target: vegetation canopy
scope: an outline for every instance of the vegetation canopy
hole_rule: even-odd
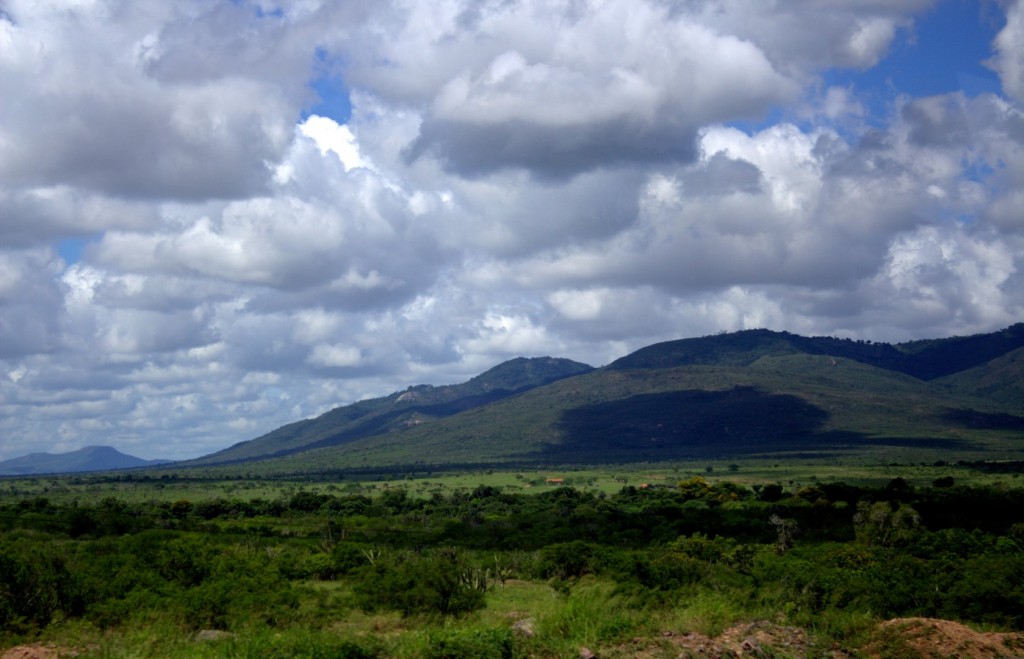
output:
[[[807,656],[840,650],[854,654],[874,642],[894,643],[891,629],[876,626],[886,618],[942,618],[1009,631],[1024,631],[1024,488],[961,484],[951,475],[923,487],[898,477],[878,486],[819,481],[812,484],[748,483],[695,475],[652,486],[621,485],[614,493],[552,485],[530,494],[485,484],[415,496],[406,488],[329,490],[300,488],[271,500],[222,496],[196,501],[80,499],[73,484],[58,498],[7,495],[0,509],[0,633],[6,646],[42,639],[87,656],[232,656],[270,653],[285,656],[578,656],[582,648],[612,656],[630,656],[629,643],[643,643],[652,656],[678,656],[679,646],[663,639],[690,634],[716,635],[733,626],[763,619]]]

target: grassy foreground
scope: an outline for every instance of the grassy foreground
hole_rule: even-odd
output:
[[[480,474],[413,480],[318,484],[237,482],[139,482],[118,477],[3,481],[0,485],[0,649],[26,643],[96,657],[475,657],[684,656],[754,644],[761,656],[855,656],[894,639],[879,636],[879,621],[916,615],[957,620],[985,630],[1024,631],[1024,492],[1010,473],[996,474],[946,466],[903,468],[911,478],[827,480],[828,472],[772,472],[773,466],[682,465],[661,471]]]

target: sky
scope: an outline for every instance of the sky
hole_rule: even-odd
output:
[[[897,342],[993,331],[1024,320],[1024,0],[385,0],[337,2],[322,0],[0,0],[0,459],[107,444],[139,457],[177,459],[203,455],[332,408],[420,384],[455,384],[516,356],[564,356],[598,366],[657,341],[754,328]]]

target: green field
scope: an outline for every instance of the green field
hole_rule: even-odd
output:
[[[741,484],[778,483],[794,489],[822,482],[842,482],[866,486],[879,486],[899,477],[916,486],[926,486],[941,477],[952,477],[959,483],[980,486],[1021,487],[1021,472],[1011,460],[976,464],[928,464],[872,463],[862,460],[825,464],[809,460],[781,460],[777,462],[738,459],[733,461],[712,461],[615,465],[604,467],[554,467],[550,469],[505,471],[500,469],[440,470],[433,474],[384,472],[370,476],[358,475],[346,477],[313,475],[303,478],[260,479],[241,476],[225,477],[225,470],[213,468],[0,478],[0,501],[14,502],[42,495],[60,504],[114,497],[131,503],[170,502],[181,499],[200,501],[218,498],[275,499],[306,491],[330,494],[374,494],[390,488],[402,488],[415,497],[425,498],[483,486],[495,487],[510,493],[536,493],[564,485],[588,492],[614,494],[624,486],[665,485],[698,475],[711,482],[727,481]]]

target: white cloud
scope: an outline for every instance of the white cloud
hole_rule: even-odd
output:
[[[1012,0],[1007,7],[1006,18],[1006,24],[998,34],[993,45],[997,55],[989,62],[991,66],[1000,75],[1004,92],[1019,102],[1024,102],[1024,4],[1019,0]]]
[[[271,174],[266,164],[280,159],[292,138],[293,122],[308,99],[307,82],[314,49],[328,38],[308,32],[316,17],[268,21],[239,3],[178,3],[170,4],[114,2],[58,6],[17,0],[6,4],[7,21],[0,21],[5,46],[0,72],[6,94],[20,102],[0,105],[0,177],[9,184],[43,187],[66,185],[124,198],[163,198],[194,199],[241,197],[265,189]]]
[[[359,167],[367,167],[368,163],[361,156],[355,136],[347,125],[341,125],[329,118],[316,115],[312,115],[298,126],[300,132],[314,141],[317,145],[322,156],[328,152],[333,152],[344,165],[347,171]]]
[[[307,361],[316,366],[331,367],[350,367],[359,365],[363,359],[359,348],[349,346],[329,345],[316,345],[307,360]]]
[[[833,0],[809,3],[777,3],[755,7],[745,0],[724,0],[710,3],[679,3],[705,24],[724,33],[733,34],[757,44],[781,70],[798,75],[835,66],[863,68],[871,66],[885,55],[896,32],[910,27],[913,16],[937,4],[937,0],[890,0],[866,2],[862,0]]]
[[[550,354],[559,344],[548,333],[544,327],[538,325],[526,315],[505,313],[499,310],[491,310],[473,326],[474,336],[461,342],[459,349],[465,353],[482,353],[488,355],[506,355],[510,356],[528,355],[533,356]]]
[[[589,290],[561,290],[551,293],[548,297],[549,301],[562,316],[574,321],[594,321],[599,319],[606,308],[609,301],[610,293],[607,289],[591,289]]]
[[[42,249],[25,250],[0,250],[0,335],[4,336],[0,344],[0,359],[11,358],[39,353],[49,353],[59,348],[64,341],[60,310],[63,300],[63,292],[55,279],[63,264],[50,250]]]
[[[964,268],[945,268],[948,277],[934,284],[934,310],[947,322],[967,322],[966,318],[989,318],[991,326],[1011,322],[1021,301],[1009,293],[1009,280],[1020,266],[1006,247],[1020,237],[989,232],[960,218],[977,218],[992,200],[987,181],[977,179],[979,163],[990,162],[997,180],[1006,175],[1003,156],[1013,150],[1017,112],[990,97],[968,101],[959,95],[909,102],[886,135],[868,134],[860,144],[851,144],[829,129],[805,132],[791,125],[778,125],[752,135],[730,128],[712,127],[702,135],[700,162],[651,178],[644,192],[637,222],[605,241],[560,247],[506,268],[504,276],[531,286],[564,286],[548,296],[549,303],[568,321],[602,317],[601,310],[623,304],[637,285],[654,285],[671,297],[684,299],[701,291],[743,290],[774,295],[775,305],[789,298],[790,313],[857,315],[856,323],[889,331],[884,318],[892,291],[866,299],[854,294],[823,307],[816,292],[854,290],[891,266],[892,250],[905,238],[925,230],[943,238],[947,250],[956,248]],[[1004,123],[988,122],[984,131],[957,139],[941,128],[955,117],[969,125],[998,107]],[[983,269],[974,254],[985,254],[992,264]],[[773,317],[791,324],[797,320],[777,312]],[[972,242],[985,235],[985,250]],[[839,327],[855,327],[847,317]],[[956,292],[977,289],[972,296]]]
[[[466,57],[429,98],[430,106],[409,157],[436,156],[449,170],[474,176],[507,168],[523,168],[538,176],[561,178],[599,167],[639,161],[687,160],[692,157],[692,140],[698,127],[709,121],[757,116],[774,104],[792,99],[799,91],[794,81],[776,71],[763,51],[748,41],[717,32],[687,16],[675,16],[653,3],[598,3],[579,13],[570,5],[523,3],[516,8],[482,15],[473,29],[463,31],[441,52],[476,47],[479,57]],[[443,22],[433,21],[426,29],[449,30],[460,16],[450,13]],[[538,41],[536,15],[547,17],[548,43]],[[416,11],[410,12],[406,29],[424,29]],[[433,64],[429,55],[410,65],[410,71]]]
[[[891,20],[885,18],[874,17],[857,23],[856,28],[845,45],[847,55],[851,64],[865,68],[875,65],[890,45],[895,35],[897,25]]]

